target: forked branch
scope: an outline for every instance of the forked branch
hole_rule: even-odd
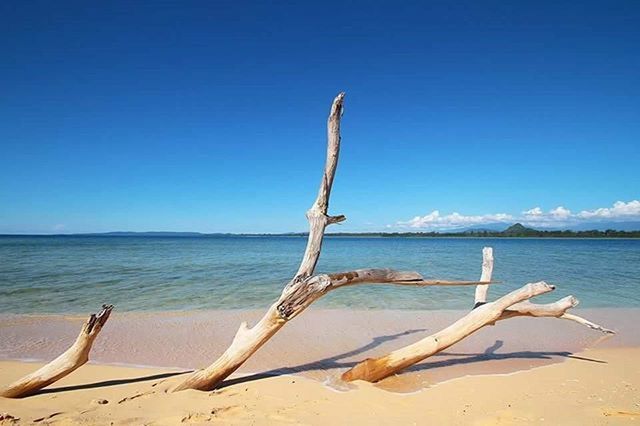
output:
[[[435,354],[444,350],[485,326],[493,324],[497,321],[520,316],[543,317],[554,317],[572,320],[594,329],[607,333],[613,332],[580,317],[567,313],[567,310],[577,305],[578,301],[575,297],[569,296],[550,304],[536,304],[529,301],[530,298],[553,290],[555,287],[542,282],[529,284],[502,297],[494,302],[488,303],[486,301],[488,287],[483,284],[477,286],[475,294],[475,304],[473,310],[450,326],[439,332],[410,345],[392,352],[385,356],[374,359],[368,359],[358,364],[343,374],[342,379],[346,381],[363,380],[372,382],[380,380],[398,372]],[[491,248],[483,248],[483,264],[481,281],[490,281],[493,269],[493,252]]]
[[[394,374],[431,356],[447,348],[463,339],[486,325],[496,321],[508,307],[534,296],[546,293],[553,290],[554,286],[541,282],[528,284],[500,298],[494,302],[484,304],[475,309],[448,327],[419,341],[392,352],[385,356],[374,359],[368,359],[358,364],[343,374],[342,379],[346,381],[363,380],[374,382]]]
[[[223,354],[209,367],[195,372],[175,389],[177,391],[187,389],[210,390],[217,386],[238,368],[285,324],[299,314],[313,302],[331,290],[350,285],[376,283],[423,286],[436,285],[475,285],[479,282],[465,281],[426,280],[417,272],[404,272],[385,269],[364,269],[342,273],[313,275],[321,250],[325,230],[328,225],[341,222],[346,219],[344,215],[332,216],[328,214],[329,200],[337,166],[341,141],[340,126],[344,101],[344,93],[339,93],[333,101],[327,123],[327,150],[326,161],[317,197],[306,214],[309,224],[309,233],[306,248],[298,271],[285,287],[280,297],[268,310],[259,322],[250,329],[246,323],[242,323],[231,344]]]

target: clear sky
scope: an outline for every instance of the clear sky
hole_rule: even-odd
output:
[[[128,231],[279,232],[306,230],[305,213],[316,193],[324,158],[326,117],[332,98],[341,90],[347,91],[341,156],[330,209],[333,214],[346,214],[348,221],[333,231],[431,229],[518,220],[541,225],[596,220],[640,221],[640,120],[640,2],[634,1],[563,1],[355,2],[208,2],[157,2],[17,1],[0,3],[0,233],[27,233]]]

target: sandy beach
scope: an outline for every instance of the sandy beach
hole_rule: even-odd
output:
[[[260,311],[222,311],[115,314],[92,349],[91,363],[38,394],[21,400],[0,399],[0,412],[10,415],[1,423],[106,424],[160,424],[195,423],[221,419],[226,423],[253,424],[286,423],[321,424],[329,421],[344,424],[354,420],[380,424],[406,424],[440,421],[463,423],[541,423],[600,424],[640,421],[640,365],[640,338],[633,328],[640,319],[639,309],[605,309],[581,310],[583,314],[618,331],[617,335],[608,338],[572,322],[553,319],[512,319],[484,329],[450,349],[402,373],[373,385],[360,382],[348,385],[339,381],[339,374],[366,357],[375,356],[414,341],[442,327],[461,315],[458,311],[361,311],[312,309],[294,321],[265,346],[220,389],[213,392],[170,392],[184,373],[205,366],[224,350],[242,319],[256,320]],[[76,335],[83,318],[79,316],[45,315],[1,315],[0,330],[0,383],[5,384],[39,367],[35,360],[49,360],[64,350]]]
[[[337,392],[316,381],[298,377],[284,376],[235,383],[213,392],[186,391],[170,394],[170,389],[181,379],[164,369],[151,369],[90,365],[62,380],[49,390],[24,400],[0,400],[2,412],[9,414],[0,424],[136,424],[174,425],[183,423],[262,424],[402,424],[630,424],[640,422],[640,368],[637,363],[640,353],[638,348],[614,348],[582,352],[562,363],[508,375],[494,375],[460,378],[410,394],[400,394],[386,391],[365,383],[359,383],[347,392]],[[4,382],[18,377],[37,366],[29,363],[0,362],[0,378]]]

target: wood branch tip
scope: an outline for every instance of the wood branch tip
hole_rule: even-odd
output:
[[[101,310],[96,314],[91,314],[87,320],[85,329],[87,334],[93,334],[95,331],[100,329],[107,321],[114,307],[113,305],[107,304],[103,304]]]
[[[101,325],[103,325],[108,319],[110,315],[114,308],[114,305],[108,304],[103,304],[102,307],[101,311],[97,314],[97,318]]]
[[[525,284],[520,290],[525,290],[528,294],[527,299],[540,295],[548,293],[554,290],[555,286],[548,283],[544,281],[534,282]]]
[[[330,118],[336,116],[336,115],[341,116],[343,112],[343,105],[345,96],[345,92],[340,92],[334,99],[331,110],[330,114]]]
[[[344,215],[338,215],[336,216],[327,216],[327,223],[330,224],[335,224],[340,223],[346,220],[346,216]]]
[[[533,287],[541,287],[547,289],[547,291],[551,291],[555,290],[556,286],[545,281],[540,281],[530,284]]]
[[[114,305],[108,304],[103,304],[102,307],[101,311],[98,313],[98,317],[100,317],[104,315],[109,315],[114,308]]]

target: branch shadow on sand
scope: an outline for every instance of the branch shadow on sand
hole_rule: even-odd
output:
[[[545,360],[550,360],[554,358],[570,358],[588,362],[607,363],[604,361],[575,355],[571,352],[565,351],[522,351],[503,353],[496,353],[505,343],[501,340],[496,340],[492,345],[488,347],[481,353],[467,353],[445,352],[438,353],[433,357],[447,357],[447,359],[419,363],[403,371],[406,372],[416,372],[458,365],[465,365],[482,362],[491,362],[510,359]],[[400,333],[380,336],[375,337],[368,343],[358,348],[319,360],[290,367],[274,369],[264,372],[225,380],[218,389],[272,377],[297,374],[297,373],[332,369],[344,370],[355,366],[359,361],[342,361],[347,358],[364,353],[385,343],[408,335],[423,332],[427,329],[411,329]],[[39,395],[106,387],[164,379],[193,372],[191,370],[186,371],[170,372],[131,378],[109,380],[91,383],[58,387],[38,391],[33,395]]]
[[[555,358],[570,358],[588,362],[601,363],[607,363],[604,361],[575,355],[571,352],[567,351],[519,351],[503,353],[496,353],[504,344],[503,340],[497,340],[482,353],[465,353],[443,352],[433,356],[446,356],[455,358],[438,361],[432,361],[417,364],[406,369],[405,372],[411,372],[424,371],[436,368],[440,368],[458,365],[464,365],[482,362],[491,362],[503,360],[521,359],[532,360],[551,360]]]
[[[219,389],[233,385],[276,376],[296,374],[302,372],[313,371],[337,368],[344,368],[349,366],[349,364],[355,365],[355,363],[340,362],[340,360],[366,352],[385,343],[408,335],[426,331],[426,329],[411,329],[398,333],[374,337],[370,342],[356,349],[319,360],[291,367],[273,369],[268,371],[235,378],[226,380],[220,384]]]
[[[55,393],[72,391],[90,389],[114,386],[126,384],[130,384],[167,378],[192,372],[192,370],[187,371],[171,372],[124,379],[116,379],[84,384],[57,387],[48,389],[48,388],[43,389],[33,394],[34,395],[38,395]]]
[[[411,334],[424,331],[427,329],[412,329],[399,333],[374,337],[372,341],[362,347],[321,360],[288,368],[270,370],[266,372],[249,375],[224,381],[218,388],[222,388],[236,384],[282,375],[291,374],[304,371],[310,371],[327,368],[327,364],[333,367],[340,367],[344,364],[338,362],[339,360],[365,352],[378,346],[386,342]],[[136,383],[168,378],[175,376],[194,372],[190,370],[191,371],[171,372],[132,378],[108,380],[99,382],[43,389],[32,395],[39,395],[105,387]]]
[[[468,353],[442,352],[434,355],[434,357],[447,357],[448,359],[436,361],[422,362],[406,369],[402,372],[416,372],[459,365],[468,365],[481,362],[491,362],[514,359],[539,360],[552,360],[556,358],[570,358],[588,362],[601,363],[606,363],[606,361],[575,355],[571,352],[565,351],[519,351],[503,353],[496,353],[505,343],[501,340],[496,340],[492,345],[488,347],[481,353]],[[264,372],[226,380],[218,388],[222,388],[276,376],[297,374],[295,373],[332,369],[350,369],[361,361],[341,361],[342,359],[365,352],[387,341],[393,340],[405,335],[424,331],[424,329],[415,329],[396,334],[376,337],[370,343],[351,351],[316,361],[291,367],[275,369]]]

